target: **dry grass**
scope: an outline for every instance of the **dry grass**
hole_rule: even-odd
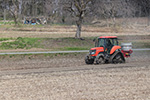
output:
[[[0,33],[0,37],[3,38],[14,37],[12,38],[21,37],[31,37],[48,38],[52,38],[69,37],[74,37],[76,32],[76,27],[74,26],[46,26],[40,27],[32,26],[30,29],[30,27],[12,28],[1,28]],[[147,30],[150,28],[146,27],[142,28],[139,30],[139,28],[130,28],[116,27],[115,29],[110,27],[102,27],[94,26],[96,27],[88,26],[83,26],[82,31],[82,37],[93,37],[103,35],[150,35],[149,31]]]
[[[106,21],[102,20],[99,20],[100,23],[98,23],[98,25],[93,24],[89,25],[83,25],[82,30],[82,37],[93,37],[103,35],[150,35],[150,26],[147,26],[147,20],[149,20],[145,17],[141,18],[120,18],[116,19],[116,27],[113,27],[112,25],[109,27],[106,26]],[[0,30],[0,37],[2,38],[15,37],[34,37],[51,38],[69,37],[74,37],[76,32],[76,26],[74,25],[68,26],[70,25],[52,25],[42,26],[36,25],[38,26],[27,25],[23,25],[19,27],[15,27],[11,25],[1,25]],[[109,23],[113,22],[111,21],[113,20],[108,20]],[[104,26],[102,25],[101,24],[104,24]]]

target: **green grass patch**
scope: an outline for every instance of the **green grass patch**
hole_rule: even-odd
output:
[[[95,45],[95,43],[93,41],[94,37],[87,38],[87,37],[82,40],[81,39],[69,38],[25,38],[20,37],[16,38],[0,38],[0,49],[2,50],[13,49],[11,50],[16,49],[24,49],[41,48],[46,50],[57,51],[66,51],[73,50],[71,51],[76,50],[89,50],[89,49],[94,47]],[[133,49],[134,48],[150,48],[150,41],[148,40],[142,40],[138,41],[134,40],[129,41],[123,40],[119,40],[119,44],[121,44],[123,42],[132,42]],[[13,41],[8,41],[7,43],[7,40],[11,40]]]
[[[11,42],[2,42],[0,46],[0,49],[5,49],[3,50],[8,49],[25,49],[38,48],[40,44],[40,39],[36,38],[26,38],[18,37],[15,41]]]
[[[44,48],[48,49],[57,50],[85,50],[89,49],[94,46],[94,42],[93,41],[92,42],[93,38],[85,38],[84,40],[72,38],[48,38],[41,40],[43,41],[42,43]]]
[[[92,47],[94,47],[94,41],[93,43],[92,38],[87,38],[84,40],[77,39],[73,38],[26,38],[18,37],[17,39],[7,38],[1,38],[0,41],[2,41],[0,45],[0,49],[2,50],[13,49],[23,49],[40,48],[46,49],[50,50],[49,49],[54,51],[67,50],[87,50],[91,48]],[[5,40],[14,40],[12,41],[8,42]]]

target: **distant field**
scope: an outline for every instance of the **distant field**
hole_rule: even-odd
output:
[[[47,26],[37,25],[34,26],[30,25],[25,25],[18,27],[14,27],[11,25],[1,25],[0,28],[0,37],[3,38],[8,38],[13,37],[11,38],[23,37],[46,38],[55,38],[70,37],[74,37],[76,32],[76,26],[74,25],[70,26],[62,25],[51,25]],[[81,37],[95,37],[103,35],[116,35],[120,36],[125,35],[150,35],[149,27],[134,28],[116,27],[117,28],[109,27],[103,27],[91,25],[90,25],[83,26],[82,31]]]
[[[92,40],[96,37],[104,35],[115,35],[122,39],[123,40],[119,40],[121,44],[121,42],[132,42],[133,44],[133,48],[149,48],[150,46],[150,33],[149,29],[150,29],[148,26],[143,27],[143,26],[139,28],[139,27],[126,28],[124,27],[102,27],[98,25],[83,25],[82,29],[82,33],[81,35],[84,40],[75,39],[74,37],[76,32],[76,26],[74,25],[68,26],[70,25],[34,25],[36,26],[30,25],[21,25],[17,27],[14,27],[14,25],[7,24],[5,25],[1,25],[0,28],[0,52],[11,51],[36,51],[65,50],[85,50],[89,49],[94,46],[94,42]]]

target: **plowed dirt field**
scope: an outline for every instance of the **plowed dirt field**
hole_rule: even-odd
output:
[[[93,65],[86,65],[84,62],[84,54],[82,55],[59,57],[49,59],[49,58],[40,58],[24,59],[26,58],[19,59],[15,59],[1,60],[0,63],[0,100],[150,100],[150,52],[141,51],[139,52],[134,52],[131,58],[127,59],[126,64],[115,64]]]

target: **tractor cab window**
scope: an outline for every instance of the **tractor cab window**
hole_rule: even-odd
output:
[[[117,38],[107,38],[109,39],[103,38],[99,38],[99,39],[95,41],[95,46],[98,47],[104,47],[111,46],[111,47],[115,45],[119,45],[118,44]]]
[[[106,45],[110,45],[115,46],[113,45],[118,45],[118,42],[116,38],[112,38],[110,39],[106,39]]]
[[[117,38],[113,38],[115,39],[112,39],[113,45],[118,45],[118,43]]]
[[[98,39],[98,42],[97,47],[104,47],[105,39],[101,38],[102,39]]]
[[[114,44],[113,43],[113,39],[106,39],[106,48],[112,48]]]

